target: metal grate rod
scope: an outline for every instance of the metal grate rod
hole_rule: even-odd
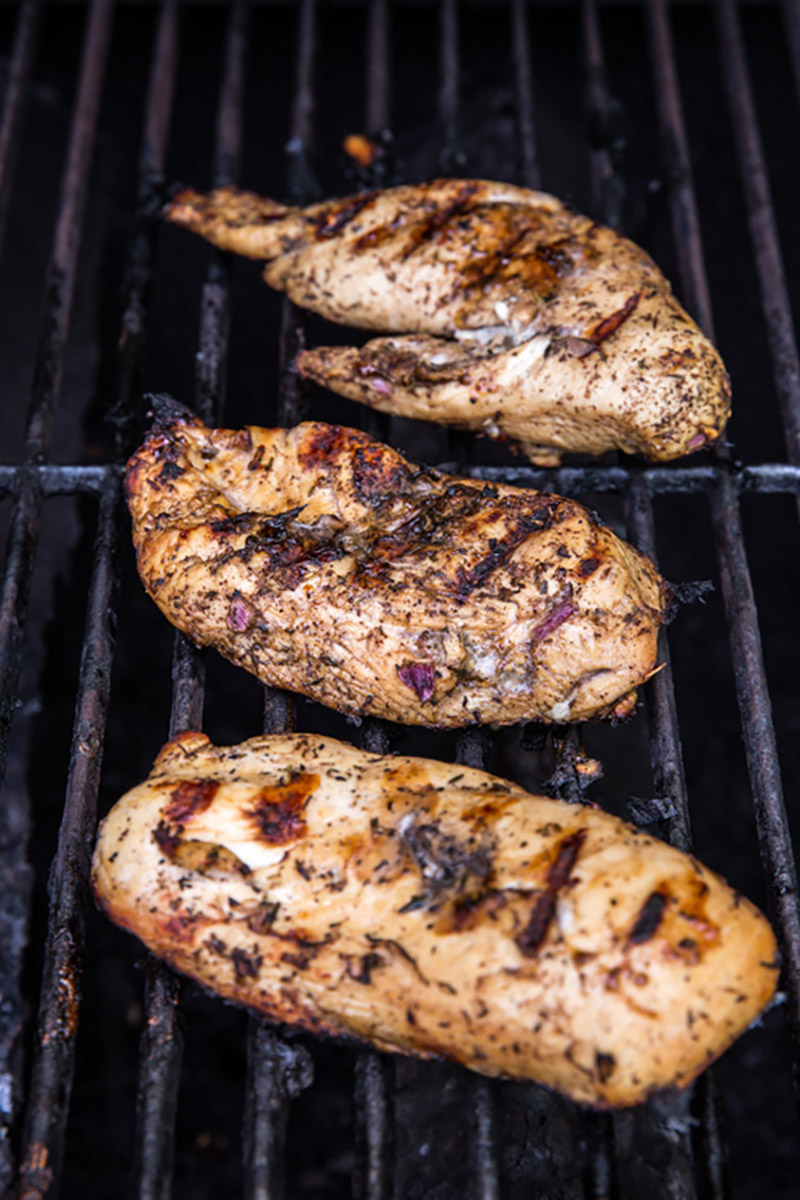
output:
[[[533,83],[527,7],[524,0],[511,0],[511,31],[519,147],[519,169],[520,183],[524,186],[535,189],[541,187],[541,178],[535,134]]]
[[[388,0],[371,0],[369,11],[367,39],[367,61],[366,65],[367,83],[366,117],[368,133],[376,133],[389,127],[390,120],[389,19]]]
[[[89,16],[81,66],[80,83],[72,123],[57,223],[47,276],[44,314],[37,348],[26,438],[26,463],[35,464],[45,456],[49,439],[50,420],[59,391],[65,346],[74,290],[86,190],[108,48],[113,10],[111,0],[95,0]],[[22,633],[26,619],[28,592],[38,531],[41,496],[35,471],[20,474],[20,486],[12,518],[0,605],[0,780],[4,776],[6,745],[15,702]]]
[[[140,1053],[135,1166],[136,1194],[143,1200],[166,1200],[171,1191],[175,1120],[183,1042],[178,1019],[180,983],[164,965],[150,959],[145,1000],[145,1024]],[[228,338],[228,266],[218,251],[212,251],[201,297],[199,346],[196,377],[196,408],[207,421],[220,413],[224,385]],[[248,8],[241,2],[231,8],[225,47],[212,172],[214,187],[230,183],[240,155],[241,103]],[[201,656],[185,635],[176,634],[173,664],[173,698],[169,736],[202,727],[204,691],[204,668]]]
[[[800,1047],[800,922],[793,851],[783,797],[776,743],[756,609],[744,543],[735,482],[725,468],[726,454],[721,448],[714,456],[720,467],[709,499],[731,647],[736,686],[762,860],[767,875],[772,905],[776,916],[789,996],[786,1007],[796,1072]],[[666,130],[672,144],[687,148],[669,27],[665,20],[653,49],[655,59],[669,59],[670,71],[657,74],[658,84],[672,93],[662,104],[674,125]],[[684,276],[691,278],[693,294],[709,294],[698,229],[676,220],[676,241]],[[694,206],[693,186],[688,155],[681,163],[672,201],[684,211],[686,193]]]
[[[469,1095],[471,1103],[473,1123],[470,1147],[475,1172],[474,1187],[475,1200],[499,1200],[500,1190],[495,1133],[495,1096],[492,1082],[480,1076],[471,1075],[469,1081]],[[475,769],[484,770],[489,739],[485,731],[470,729],[459,734],[457,741],[456,762]]]
[[[716,8],[724,73],[752,244],[760,287],[762,304],[773,365],[773,376],[782,416],[789,460],[800,464],[800,364],[771,195],[741,34],[739,16],[733,0],[717,0]]]
[[[460,141],[459,116],[459,90],[460,86],[458,52],[459,43],[458,0],[442,0],[440,8],[441,35],[440,42],[440,84],[438,100],[439,119],[442,131],[442,148],[440,154],[440,168],[446,174],[452,174],[463,166],[463,155],[458,148]]]
[[[782,463],[771,463],[732,467],[727,466],[630,468],[621,466],[603,467],[564,467],[556,470],[531,466],[493,466],[447,462],[438,464],[435,469],[446,473],[458,471],[466,477],[511,483],[576,495],[589,492],[624,493],[631,483],[633,470],[639,470],[650,495],[697,494],[710,492],[723,477],[729,477],[738,492],[772,494],[800,494],[800,466]],[[79,493],[97,494],[102,490],[106,476],[121,472],[120,465],[82,466],[54,464],[30,464],[26,465],[0,465],[0,497],[17,494],[27,474],[35,474],[43,497]]]
[[[130,450],[136,434],[142,407],[142,375],[146,345],[146,324],[153,270],[155,230],[150,214],[158,195],[163,176],[169,126],[174,97],[179,29],[179,0],[165,0],[158,28],[147,93],[144,128],[138,168],[138,220],[130,243],[123,281],[124,308],[119,342],[116,397],[108,418],[115,428],[115,455],[121,458]]]
[[[297,69],[291,135],[288,145],[288,192],[291,203],[308,204],[317,190],[309,162],[309,152],[312,140],[314,103],[313,80],[316,40],[316,0],[302,0],[299,20]],[[279,373],[277,407],[277,424],[290,428],[303,419],[307,409],[307,386],[293,369],[294,358],[305,345],[305,313],[285,297],[281,306],[281,325],[279,339]]]
[[[666,179],[669,187],[674,241],[680,249],[679,264],[683,301],[690,313],[713,341],[714,333],[710,294],[704,266],[700,223],[693,182],[689,152],[682,112],[667,12],[666,0],[647,0],[648,29],[650,37],[650,58],[655,82],[657,107],[661,129],[662,157]]]
[[[46,452],[49,439],[50,416],[58,395],[66,338],[72,304],[86,188],[110,35],[112,7],[108,0],[98,0],[89,14],[81,64],[78,94],[73,114],[56,229],[48,270],[44,313],[37,350],[26,436],[26,463],[17,476],[18,487],[11,516],[0,603],[0,784],[5,777],[8,738],[15,709],[25,622],[43,497],[35,464]],[[14,1058],[24,1020],[19,978],[24,930],[27,924],[27,897],[20,915],[11,906],[3,917],[2,944],[14,949],[0,960],[0,994],[5,997],[0,1034],[0,1071],[10,1082],[11,1095],[3,1105],[0,1123],[0,1179],[12,1171],[12,1154],[7,1132],[17,1106]],[[24,869],[27,813],[4,810],[0,811],[0,876],[10,881]],[[19,88],[25,89],[24,79],[18,78],[9,102],[20,104]],[[60,1152],[61,1132],[53,1128],[53,1149]]]
[[[24,121],[32,71],[39,35],[43,5],[42,0],[27,0],[20,9],[6,87],[2,120],[0,124],[0,245],[2,245]]]
[[[110,688],[116,584],[116,552],[121,496],[119,479],[109,475],[101,500],[82,656],[65,801],[57,848],[49,878],[49,912],[36,1046],[27,1099],[21,1170],[21,1196],[43,1197],[56,1190],[63,1153],[64,1135],[71,1091],[82,984],[82,968],[91,844],[86,832],[94,830]]]

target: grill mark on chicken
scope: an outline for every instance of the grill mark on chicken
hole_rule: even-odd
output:
[[[181,828],[194,816],[205,811],[212,802],[219,788],[219,783],[212,780],[184,780],[173,790],[169,803],[164,811],[164,818],[171,825]]]
[[[454,218],[465,211],[478,190],[478,184],[468,184],[459,190],[453,200],[439,209],[435,209],[420,221],[416,222],[411,228],[406,244],[400,256],[401,261],[405,261],[426,242],[431,240],[449,225]]]
[[[306,823],[302,812],[310,797],[319,786],[320,780],[319,775],[301,773],[285,784],[261,788],[251,808],[246,812],[256,825],[259,839],[271,845],[281,845],[301,839],[306,834]]]
[[[646,900],[628,937],[628,943],[634,945],[643,943],[651,939],[656,933],[661,923],[668,900],[668,896],[663,891],[654,891]]]
[[[564,839],[560,844],[554,860],[548,869],[545,890],[540,893],[534,904],[526,927],[515,940],[520,952],[527,957],[535,957],[546,935],[555,912],[559,892],[568,882],[586,835],[586,830],[579,830]]]
[[[467,572],[460,566],[457,571],[456,597],[459,602],[463,602],[475,588],[484,584],[494,571],[506,562],[521,543],[525,541],[532,532],[544,530],[552,525],[554,516],[558,510],[559,502],[554,499],[543,497],[540,512],[523,516],[503,539],[488,538],[489,553]]]
[[[325,207],[324,211],[316,218],[315,227],[315,237],[318,241],[334,237],[341,233],[351,221],[375,201],[378,193],[373,191],[359,194],[351,198],[332,203]]]

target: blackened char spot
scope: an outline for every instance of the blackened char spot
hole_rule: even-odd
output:
[[[351,442],[351,432],[342,427],[334,425],[321,425],[315,428],[298,452],[298,460],[303,467],[311,467],[329,463],[335,460]]]
[[[323,211],[316,219],[315,236],[317,240],[322,240],[336,236],[360,213],[367,207],[373,203],[378,193],[372,190],[328,204]]]
[[[302,838],[307,830],[303,810],[309,798],[319,785],[319,775],[300,773],[286,784],[261,788],[251,809],[246,814],[254,820],[257,830],[257,837],[268,844],[275,845],[285,844]]]
[[[542,504],[540,511],[522,517],[512,528],[504,538],[497,540],[491,539],[489,553],[467,572],[460,566],[457,572],[456,600],[462,604],[474,589],[485,583],[492,573],[507,560],[518,546],[524,542],[531,533],[548,529],[552,523],[554,515],[558,507],[558,500],[549,500]]]
[[[358,447],[353,456],[353,485],[359,500],[368,505],[373,505],[397,495],[405,491],[410,473],[403,463],[398,463],[394,454],[387,454],[385,449],[376,443]]]
[[[555,911],[558,894],[568,881],[586,835],[586,830],[579,830],[564,839],[559,846],[556,856],[548,870],[545,889],[538,896],[532,909],[528,924],[516,939],[516,944],[523,955],[530,957],[535,955],[544,939]]]
[[[168,461],[163,466],[157,478],[157,482],[162,483],[166,483],[174,480],[185,474],[185,468],[180,467],[176,462]]]
[[[212,780],[182,780],[172,792],[169,803],[164,811],[164,819],[169,825],[182,827],[194,816],[206,810],[213,800],[219,788],[219,783]]]
[[[429,899],[433,901],[444,893],[448,893],[459,899],[464,899],[466,895],[484,891],[492,874],[494,843],[488,840],[477,845],[473,841],[460,841],[452,835],[443,832],[437,823],[418,824],[411,822],[401,829],[402,844],[414,860],[422,876]]]
[[[346,973],[353,981],[365,985],[370,985],[372,971],[383,965],[384,960],[379,953],[371,952],[361,956],[358,960],[358,970],[352,958],[347,964]]]
[[[600,564],[600,559],[596,557],[591,557],[582,561],[577,568],[577,573],[582,577],[587,577],[595,572],[598,568]]]
[[[663,892],[657,891],[651,894],[645,902],[638,916],[627,941],[632,945],[639,944],[649,940],[654,936],[661,922],[667,901],[667,897]]]
[[[173,857],[179,843],[179,836],[162,820],[158,824],[153,832],[153,837],[156,843],[164,854],[169,858]]]
[[[607,1082],[616,1067],[616,1061],[613,1055],[598,1051],[595,1055],[595,1065],[598,1078],[603,1083]]]
[[[246,922],[247,926],[253,933],[260,934],[267,932],[271,928],[275,921],[279,910],[279,902],[275,901],[273,902],[264,902],[252,913],[247,917]]]

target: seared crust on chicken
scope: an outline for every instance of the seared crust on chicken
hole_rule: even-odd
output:
[[[369,1041],[382,1050],[449,1058],[486,1074],[538,1081],[591,1106],[635,1105],[659,1087],[687,1084],[752,1022],[774,992],[777,977],[776,944],[769,925],[755,907],[694,859],[600,811],[538,797],[481,771],[420,759],[376,756],[312,734],[254,738],[238,746],[214,747],[201,733],[188,733],[164,747],[148,780],[122,797],[103,824],[94,858],[93,893],[111,918],[140,937],[154,953],[216,992],[280,1022]]]
[[[198,232],[217,245],[266,262],[264,279],[299,304],[337,322],[404,336],[375,339],[362,348],[326,347],[305,351],[297,358],[300,371],[330,389],[383,411],[481,431],[519,441],[533,460],[555,462],[562,450],[597,453],[616,448],[663,461],[690,453],[718,437],[729,415],[730,384],[717,351],[673,297],[667,281],[646,253],[619,234],[567,209],[551,195],[489,181],[442,180],[350,196],[297,210],[228,186],[206,196],[183,190],[165,209],[170,220]]]
[[[143,445],[128,463],[126,480],[140,575],[148,592],[171,622],[201,644],[209,644],[265,682],[299,691],[340,711],[439,727],[524,720],[571,721],[631,711],[636,687],[656,671],[657,633],[668,599],[667,588],[648,559],[626,544],[576,501],[517,488],[473,482],[411,465],[391,449],[354,430],[310,422],[290,430],[250,428],[239,431],[209,429],[195,415],[164,397],[156,398],[157,418]]]

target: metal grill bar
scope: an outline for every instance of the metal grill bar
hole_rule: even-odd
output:
[[[780,463],[766,463],[733,468],[718,466],[637,468],[651,495],[700,494],[712,490],[722,477],[729,477],[738,492],[754,492],[766,494],[797,493],[800,488],[800,466]],[[438,464],[435,469],[444,472],[459,472],[471,478],[499,481],[541,489],[549,487],[574,496],[590,492],[624,493],[631,484],[633,469],[621,466],[599,467],[564,467],[555,470],[530,466],[493,466],[447,462]],[[102,489],[106,476],[121,471],[118,465],[84,466],[48,464],[34,465],[0,465],[0,495],[15,495],[27,473],[35,474],[44,497],[60,494],[97,493]]]
[[[472,1108],[472,1130],[471,1151],[475,1175],[475,1200],[499,1200],[500,1192],[494,1119],[495,1103],[492,1082],[479,1076],[470,1077],[467,1095]],[[456,761],[462,765],[481,770],[485,769],[489,737],[482,731],[470,728],[459,735],[457,741]]]
[[[781,0],[781,6],[783,11],[784,23],[787,31],[788,43],[798,100],[800,100],[800,10],[794,0]]]
[[[721,53],[750,231],[773,364],[773,376],[782,416],[789,459],[795,464],[800,462],[800,365],[770,189],[741,35],[739,16],[733,0],[717,0],[716,6]]]
[[[520,150],[520,181],[522,185],[535,189],[541,187],[541,179],[535,135],[533,85],[527,9],[524,0],[512,0],[511,13],[511,32],[517,112],[518,135]]]
[[[43,497],[34,463],[46,453],[49,435],[50,415],[58,394],[73,294],[86,186],[111,26],[112,4],[98,0],[89,17],[80,71],[80,82],[71,127],[55,236],[48,269],[45,311],[40,333],[26,434],[26,467],[20,470],[10,526],[0,602],[0,784],[5,777],[8,739],[16,703],[25,621]],[[10,1098],[3,1106],[0,1146],[0,1179],[12,1172],[12,1157],[7,1132],[17,1107],[17,1075],[13,1060],[24,1019],[19,980],[22,950],[20,914],[3,913],[2,944],[10,949],[0,963],[0,993],[5,998],[0,1045],[0,1070],[9,1082]],[[27,814],[10,812],[0,811],[0,878],[16,881],[24,867]],[[14,104],[21,104],[29,69],[16,79],[10,98],[11,139],[5,152],[13,154],[18,118],[14,116]],[[53,1125],[46,1130],[46,1147],[61,1155],[61,1113],[55,1113]],[[25,912],[21,924],[27,924],[27,892],[19,900]],[[74,762],[73,787],[78,780],[78,765]],[[62,897],[68,909],[75,897]],[[71,1062],[71,1037],[65,1058]],[[35,36],[29,25],[28,37]]]
[[[620,1114],[614,1118],[615,1149],[621,1186],[631,1195],[641,1194],[652,1184],[641,1160],[650,1157],[650,1147],[658,1147],[661,1170],[668,1178],[671,1197],[689,1200],[695,1195],[689,1116],[691,1091],[658,1102],[650,1101],[636,1112]],[[691,849],[690,817],[667,635],[662,630],[659,656],[664,666],[646,690],[651,766],[655,795],[669,806],[672,815],[662,824],[664,834],[672,844],[687,852]],[[627,523],[634,543],[657,564],[652,502],[643,471],[633,471],[625,493]],[[610,122],[610,102],[605,85],[604,55],[593,0],[588,0],[586,19],[590,106],[595,104],[601,127],[608,129]],[[594,203],[600,207],[607,196],[611,202],[609,211],[599,213],[607,221],[620,215],[613,200],[620,192],[614,185],[614,168],[607,150],[601,144],[593,151],[592,174],[596,188]],[[663,15],[663,5],[659,1],[648,8],[656,26]],[[657,69],[664,78],[669,78],[670,62],[659,61]],[[633,1152],[638,1143],[647,1148],[643,1156]],[[704,303],[701,291],[697,302]],[[686,219],[693,219],[690,208]]]
[[[317,190],[308,160],[311,143],[314,105],[313,78],[316,38],[316,0],[303,0],[300,10],[296,83],[290,141],[287,147],[289,153],[288,174],[288,192],[290,201],[297,204],[308,204]],[[302,420],[307,410],[307,387],[292,368],[295,357],[305,346],[305,314],[285,297],[281,307],[281,326],[279,338],[279,369],[277,423],[288,428]]]
[[[118,379],[115,400],[108,417],[115,428],[115,449],[117,457],[122,458],[130,449],[136,432],[142,405],[142,373],[146,343],[146,322],[152,278],[155,234],[152,222],[147,219],[163,178],[169,123],[174,99],[179,19],[179,0],[165,0],[159,24],[147,92],[143,138],[139,156],[137,208],[139,216],[129,249],[123,284],[124,306],[118,356]]]
[[[459,66],[458,55],[459,33],[458,6],[457,0],[442,0],[440,11],[441,28],[440,47],[440,84],[438,100],[439,116],[442,132],[442,148],[440,154],[440,169],[447,175],[463,165],[463,156],[459,152]]]
[[[145,995],[145,1020],[140,1052],[135,1173],[137,1195],[143,1200],[166,1200],[171,1193],[174,1150],[174,1130],[183,1044],[178,1018],[181,984],[162,963],[151,961],[148,970],[148,984]],[[200,303],[200,325],[195,398],[197,411],[210,423],[221,413],[228,343],[229,265],[217,251],[211,251]],[[241,106],[248,9],[241,1],[231,8],[225,45],[212,170],[213,187],[232,183],[240,152]],[[172,669],[173,693],[169,737],[202,726],[204,691],[204,664],[201,655],[184,635],[176,634]]]
[[[736,488],[730,476],[722,469],[711,492],[710,505],[725,607],[729,628],[735,680],[762,859],[766,868],[784,961],[788,992],[787,1014],[796,1067],[800,1046],[800,921],[794,860],[783,797],[775,736],[752,585],[745,550]],[[669,26],[665,21],[653,45],[654,57],[669,60],[670,69],[656,77],[660,86],[671,94],[662,101],[662,111],[669,115],[665,127],[672,144],[687,149]],[[682,266],[682,274],[691,279],[694,295],[709,294],[697,227],[675,221],[676,242]],[[695,207],[689,155],[682,160],[673,192],[674,202],[683,212]],[[718,463],[725,464],[724,451],[716,455]]]
[[[65,345],[72,304],[87,181],[110,35],[113,6],[110,0],[95,0],[89,18],[81,66],[80,83],[72,124],[55,235],[47,275],[45,309],[36,356],[26,440],[26,462],[35,463],[46,455],[51,415],[59,390]],[[0,777],[4,777],[7,737],[15,701],[20,654],[41,501],[36,473],[23,475],[12,519],[0,604]]]
[[[121,494],[119,479],[109,475],[101,500],[82,656],[66,794],[57,850],[49,877],[50,903],[36,1049],[27,1100],[21,1176],[21,1196],[46,1197],[59,1177],[73,1072],[82,983],[82,968],[91,844],[86,832],[94,829],[110,687],[116,583],[115,561]]]
[[[23,1195],[45,1196],[58,1181],[73,1072],[81,988],[86,893],[91,847],[86,835],[96,825],[96,805],[109,694],[113,643],[111,630],[114,618],[115,560],[121,493],[120,472],[110,469],[103,473],[97,545],[82,659],[70,767],[63,819],[50,881],[50,909],[38,1037],[29,1092],[21,1179]],[[158,76],[154,86],[167,81]],[[135,300],[135,288],[128,299]]]
[[[389,19],[387,0],[371,0],[369,11],[369,18],[367,44],[367,90],[366,111],[367,131],[376,132],[389,128],[390,120]]]
[[[742,466],[732,474],[717,467],[675,468],[645,468],[642,475],[651,494],[698,494],[710,491],[724,475],[729,475],[737,491],[769,494],[796,493],[800,487],[800,467],[779,463]],[[551,487],[562,493],[577,495],[589,492],[622,493],[630,486],[630,469],[623,467],[586,467],[550,469],[527,466],[495,466],[444,462],[436,465],[435,469],[445,473],[459,472],[470,478],[498,481],[541,489]],[[100,492],[107,474],[121,471],[119,466],[70,466],[51,464],[33,465],[0,465],[0,498],[16,495],[28,474],[35,474],[42,496]]]
[[[254,1016],[249,1021],[247,1068],[247,1095],[244,1126],[244,1200],[282,1200],[286,1192],[285,1167],[285,1144],[290,1101],[313,1081],[312,1059],[303,1048],[286,1043]],[[289,194],[294,203],[306,203],[314,186],[308,158],[313,132],[314,99],[313,78],[316,36],[316,5],[314,0],[305,0],[300,11],[295,92],[289,154]],[[301,419],[306,406],[305,388],[292,368],[293,359],[303,345],[305,315],[286,298],[282,303],[279,362],[277,422],[290,427]],[[272,734],[289,733],[295,728],[295,708],[293,698],[281,689],[264,688],[264,733]]]
[[[41,0],[26,0],[19,13],[4,100],[3,116],[0,125],[0,246],[3,241],[9,202],[11,196],[33,65],[37,45],[43,5]]]
[[[701,232],[688,147],[683,119],[666,4],[665,0],[648,0],[647,11],[651,50],[650,59],[653,69],[662,143],[662,158],[669,189],[674,241],[679,249],[679,267],[683,302],[712,341],[714,333],[710,294],[704,265]]]

